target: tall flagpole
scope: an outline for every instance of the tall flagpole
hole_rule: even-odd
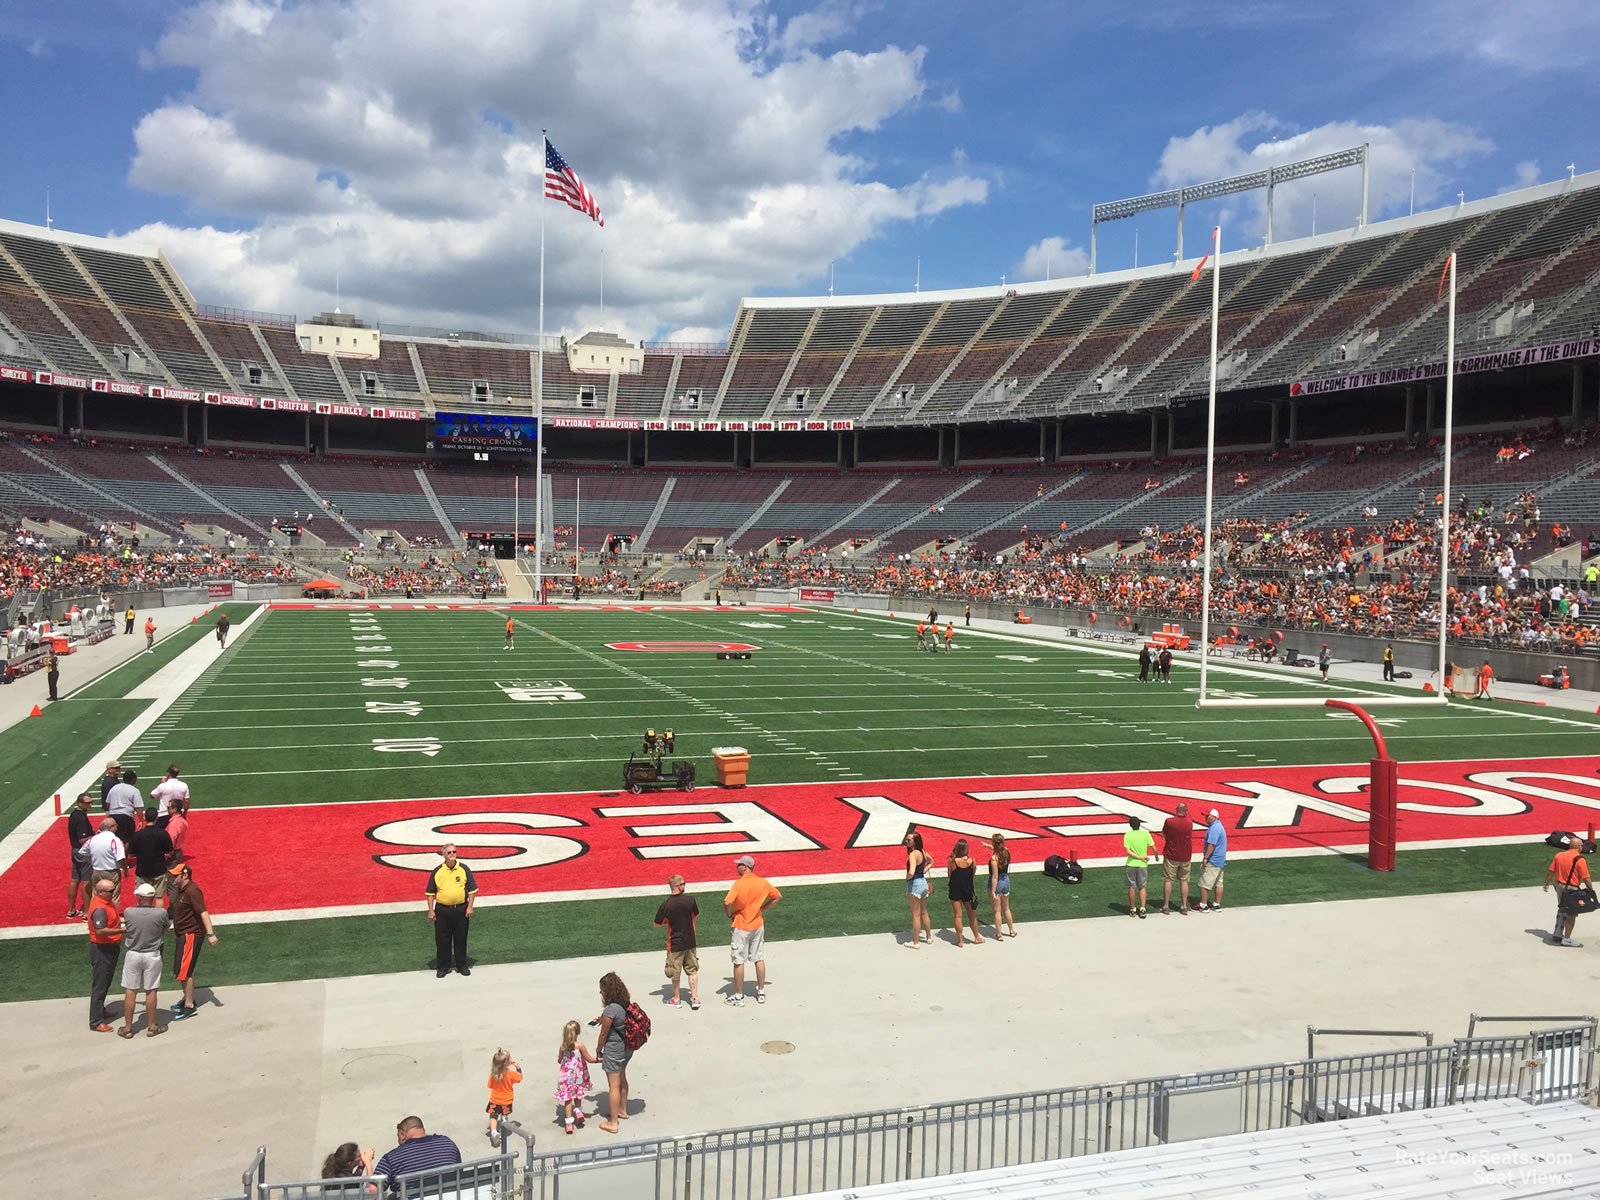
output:
[[[1440,578],[1439,582],[1440,596],[1439,659],[1440,699],[1444,699],[1447,685],[1448,581],[1450,558],[1451,469],[1453,426],[1453,392],[1455,349],[1456,296],[1456,254],[1452,251],[1447,262],[1449,296],[1447,314],[1447,351],[1445,367],[1445,392],[1442,494],[1439,564]]]
[[[1200,648],[1201,653],[1199,694],[1202,699],[1207,695],[1210,616],[1209,604],[1211,590],[1213,539],[1213,507],[1218,367],[1218,330],[1220,299],[1220,226],[1214,227],[1212,249],[1212,310],[1207,421],[1206,480],[1204,516]]]
[[[535,552],[534,597],[537,602],[542,598],[542,468],[543,446],[542,407],[544,342],[545,213],[544,193],[548,156],[547,130],[541,130],[541,152],[539,166],[538,196],[540,215],[538,321],[539,322],[535,375],[534,413],[535,417]]]

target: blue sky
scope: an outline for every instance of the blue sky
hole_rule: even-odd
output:
[[[0,26],[0,97],[24,118],[9,120],[0,217],[41,224],[47,188],[57,227],[162,246],[202,301],[305,314],[331,305],[336,260],[344,309],[388,321],[532,330],[540,216],[547,220],[549,331],[612,327],[634,336],[723,337],[740,295],[825,292],[831,262],[839,294],[910,289],[920,257],[923,289],[972,286],[1081,271],[1091,204],[1366,141],[1374,145],[1373,216],[1404,214],[1414,173],[1419,210],[1599,167],[1600,7],[1589,0],[1421,0],[1323,5],[1257,0],[1100,6],[1068,0],[782,0],[465,0],[445,7],[432,0],[214,0],[188,4],[101,0],[76,6],[7,0]],[[1314,200],[1319,231],[1353,223],[1357,182],[1352,172],[1295,185],[1279,195],[1279,238],[1310,231]],[[541,123],[599,198],[607,228],[539,199],[536,163]],[[1104,229],[1101,268],[1144,263],[1172,257],[1172,217],[1164,212]],[[1260,240],[1260,212],[1250,197],[1190,211],[1190,248],[1219,220],[1228,245]],[[598,305],[603,248],[607,308]]]

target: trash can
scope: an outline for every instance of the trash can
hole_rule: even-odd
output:
[[[746,787],[750,758],[749,750],[742,747],[716,747],[711,750],[716,770],[719,787]]]

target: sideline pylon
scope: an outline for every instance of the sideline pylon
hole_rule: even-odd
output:
[[[39,705],[35,704],[28,715],[30,717],[42,717],[42,712]]]

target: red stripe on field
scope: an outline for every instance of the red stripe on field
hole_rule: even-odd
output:
[[[1247,768],[758,786],[733,791],[706,786],[692,793],[580,793],[207,810],[198,796],[186,847],[212,912],[219,914],[420,900],[440,843],[455,840],[486,896],[605,891],[660,884],[674,871],[699,885],[730,880],[733,856],[754,853],[761,874],[784,878],[903,869],[900,841],[909,827],[921,829],[934,860],[942,862],[956,838],[983,839],[993,830],[1005,831],[1019,869],[1070,849],[1081,859],[1118,858],[1130,813],[1158,824],[1183,799],[1199,822],[1213,805],[1221,812],[1232,852],[1365,847],[1367,767],[1363,766]],[[1526,760],[1402,764],[1398,836],[1401,845],[1450,840],[1541,839],[1554,828],[1584,832],[1600,811],[1600,756]],[[58,921],[69,863],[64,816],[0,878],[0,926],[31,926]]]

